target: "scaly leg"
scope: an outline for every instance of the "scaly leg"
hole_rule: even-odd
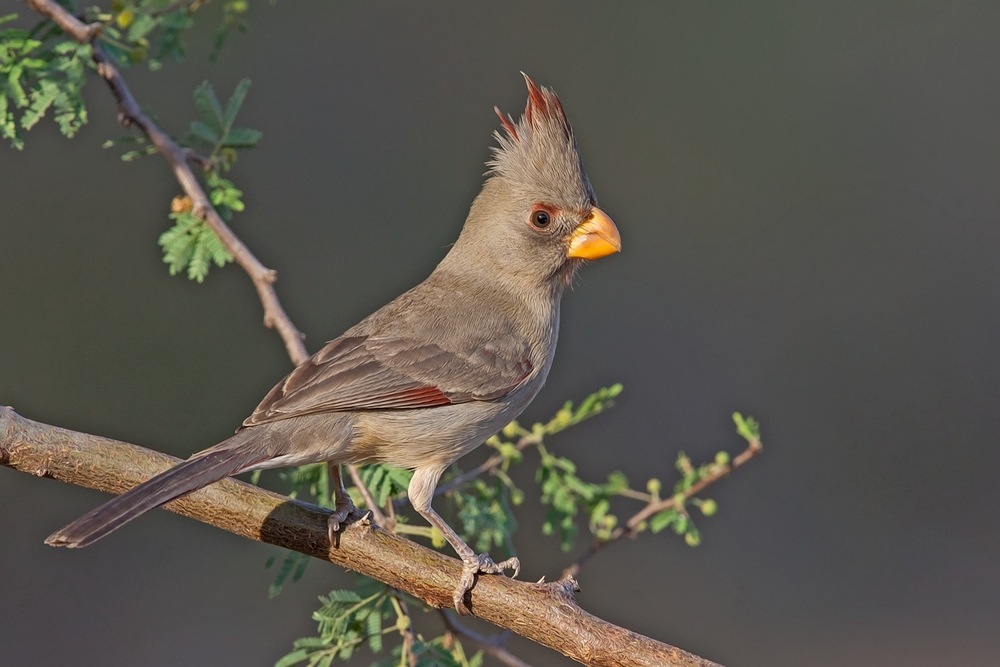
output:
[[[408,493],[412,506],[420,514],[434,527],[438,529],[454,549],[463,562],[463,569],[458,588],[454,591],[453,598],[455,608],[461,615],[470,613],[465,605],[465,595],[474,585],[478,574],[497,574],[509,569],[514,569],[513,578],[518,576],[520,568],[519,560],[514,556],[500,563],[495,563],[487,553],[477,555],[447,523],[432,509],[431,502],[437,481],[445,468],[419,468],[414,473],[409,485]]]
[[[331,544],[336,544],[334,534],[350,523],[363,517],[363,513],[356,508],[347,492],[342,480],[340,465],[336,463],[328,462],[328,470],[333,490],[335,510],[328,520],[328,531]]]

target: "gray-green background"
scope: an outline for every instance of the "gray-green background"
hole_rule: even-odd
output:
[[[732,666],[995,665],[1000,661],[1000,447],[1000,6],[993,2],[679,3],[376,3],[303,1],[253,4],[250,33],[232,38],[215,66],[205,61],[218,7],[207,8],[186,65],[125,72],[138,98],[176,135],[196,116],[190,93],[206,77],[226,96],[244,75],[254,80],[242,121],[265,135],[231,175],[248,196],[233,226],[264,263],[279,271],[278,293],[313,350],[426,275],[454,239],[479,185],[496,120],[491,107],[518,112],[526,97],[519,69],[561,94],[602,206],[620,226],[625,252],[590,266],[565,300],[563,334],[550,382],[525,417],[544,418],[563,402],[618,380],[627,388],[613,410],[550,443],[595,481],[619,468],[640,486],[650,475],[670,479],[677,449],[701,458],[741,447],[728,416],[737,409],[763,420],[766,454],[714,489],[720,514],[700,521],[704,543],[695,550],[666,534],[613,545],[582,571],[580,603],[600,616]],[[225,438],[290,366],[278,336],[261,326],[261,309],[247,278],[236,268],[214,270],[204,286],[168,276],[156,243],[177,187],[159,156],[126,165],[100,143],[122,134],[108,90],[94,80],[86,90],[92,121],[74,141],[59,136],[48,121],[28,135],[24,153],[0,149],[0,401],[37,420],[118,438],[183,456]],[[7,665],[270,665],[313,628],[314,596],[351,583],[353,576],[322,562],[276,600],[267,600],[269,548],[157,511],[91,548],[72,552],[42,546],[47,534],[105,499],[100,494],[0,468],[0,663]],[[540,514],[523,513],[516,542],[527,579],[556,576],[569,557],[540,532]],[[511,645],[536,665],[566,665],[562,657],[516,640]],[[29,11],[24,4],[0,0],[0,13]]]

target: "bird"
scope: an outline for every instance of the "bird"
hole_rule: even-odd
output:
[[[102,505],[46,538],[49,545],[76,548],[87,546],[144,513],[229,476],[248,471],[326,462],[330,469],[335,509],[327,521],[332,545],[337,532],[361,516],[344,487],[339,465],[383,463],[413,471],[407,492],[413,508],[446,538],[464,566],[452,599],[458,612],[466,614],[465,598],[479,574],[519,573],[520,563],[516,556],[496,564],[487,553],[477,555],[431,506],[438,479],[450,465],[518,416],[541,390],[552,366],[559,329],[561,299],[582,264],[621,251],[621,235],[611,218],[601,210],[582,163],[574,134],[558,96],[522,73],[529,91],[525,111],[518,120],[494,107],[500,123],[484,183],[453,246],[424,281],[373,313],[304,361],[270,391],[232,437],[199,453]]]

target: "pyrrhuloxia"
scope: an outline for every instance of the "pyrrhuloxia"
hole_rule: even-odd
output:
[[[431,501],[439,477],[446,468],[517,416],[539,392],[549,371],[556,346],[561,297],[581,262],[620,251],[620,237],[611,219],[600,210],[581,162],[573,134],[556,94],[526,78],[529,96],[524,116],[517,122],[496,110],[503,126],[483,190],[476,198],[456,243],[428,278],[328,344],[274,387],[235,435],[99,507],[48,538],[48,545],[84,547],[143,513],[228,476],[250,470],[328,462],[335,481],[336,511],[330,518],[330,536],[357,513],[341,482],[339,464],[383,462],[415,471],[407,490],[413,507],[445,536],[464,563],[461,583],[454,596],[455,608],[464,612],[463,598],[478,574],[520,569],[516,557],[496,565],[487,554],[477,555],[432,508]]]

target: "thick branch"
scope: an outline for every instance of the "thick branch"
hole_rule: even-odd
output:
[[[229,478],[166,505],[167,509],[234,533],[327,560],[383,582],[439,608],[449,607],[462,570],[460,562],[371,525],[353,524],[343,533],[335,547],[328,542],[327,511]],[[713,667],[714,663],[602,620],[581,609],[574,600],[575,581],[571,579],[545,584],[526,583],[499,576],[482,576],[471,592],[471,613],[588,665],[632,667],[653,665],[683,667]],[[0,407],[0,464],[30,473],[118,495],[177,463],[178,459],[130,444],[66,430],[25,419],[11,409]]]
[[[205,221],[236,261],[250,276],[264,308],[264,322],[267,327],[275,328],[281,337],[293,362],[298,365],[308,357],[301,334],[293,324],[281,305],[273,286],[276,279],[276,272],[263,266],[244,243],[235,235],[218,214],[188,163],[190,156],[145,114],[131,93],[115,64],[103,51],[95,39],[100,29],[100,24],[84,24],[53,0],[25,0],[33,10],[50,18],[80,43],[92,42],[93,58],[97,65],[99,73],[111,90],[118,104],[120,121],[126,126],[133,124],[139,127],[167,160],[177,180],[194,205],[194,213]]]

